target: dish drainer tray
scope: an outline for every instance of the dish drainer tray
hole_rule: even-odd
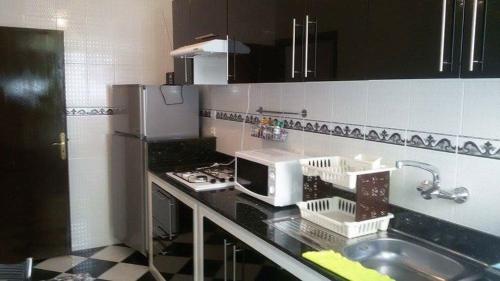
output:
[[[355,189],[356,187],[357,176],[359,175],[382,172],[391,171],[395,170],[397,168],[386,166],[381,163],[382,158],[368,158],[367,156],[360,154],[353,158],[342,157],[340,156],[322,157],[308,158],[300,160],[303,173],[306,176],[319,176],[323,181],[331,183],[338,186],[350,189]]]
[[[317,224],[322,227],[330,230],[348,238],[352,238],[375,233],[378,231],[386,231],[388,227],[390,219],[394,218],[393,214],[389,213],[385,216],[357,222],[355,220],[356,206],[355,202],[338,197],[334,197],[330,198],[320,199],[296,203],[300,210],[301,217],[307,220]]]

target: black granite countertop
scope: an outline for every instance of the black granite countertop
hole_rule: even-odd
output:
[[[152,143],[148,144],[148,168],[163,180],[257,236],[330,279],[335,280],[344,280],[344,279],[302,258],[301,254],[306,251],[313,250],[311,247],[268,225],[264,220],[300,215],[297,207],[293,206],[282,208],[276,208],[246,195],[232,188],[223,190],[197,193],[181,183],[166,176],[164,172],[177,169],[205,166],[214,162],[227,163],[234,157],[216,152],[216,138],[195,138],[186,140]],[[400,207],[391,205],[389,211],[396,216],[391,221],[388,234],[395,232],[405,233],[413,237],[467,256],[485,265],[500,264],[500,237],[489,234],[445,221]],[[354,200],[354,194],[339,189],[314,177],[305,177],[305,183],[317,185],[325,192],[325,197],[339,196],[347,199]],[[500,280],[500,273],[491,266],[488,270],[492,276],[485,280]]]
[[[302,252],[315,250],[309,246],[266,224],[263,220],[299,215],[299,209],[295,206],[277,208],[252,198],[240,192],[234,188],[213,191],[201,192],[195,192],[181,183],[169,177],[163,172],[153,172],[166,182],[212,209],[260,238],[300,261],[306,266],[310,267],[331,280],[347,280],[301,257]]]
[[[332,280],[345,280],[345,279],[303,258],[301,253],[315,249],[297,240],[264,222],[266,220],[291,216],[298,216],[300,212],[296,206],[279,208],[269,205],[240,192],[234,188],[203,192],[196,192],[176,180],[169,177],[163,172],[155,171],[153,173],[171,185],[207,206],[263,240],[276,247],[307,266],[315,270],[324,276]],[[485,264],[494,264],[500,261],[500,246],[498,238],[432,218],[412,211],[392,206],[391,211],[397,216],[391,222],[391,229],[399,230],[425,240],[471,257]],[[340,194],[347,198],[350,194]],[[484,279],[488,280],[498,280],[496,279]]]

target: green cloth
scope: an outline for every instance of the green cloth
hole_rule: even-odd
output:
[[[386,275],[384,275],[375,270],[367,268],[359,263],[348,259],[342,256],[342,255],[331,250],[327,250],[323,251],[312,251],[303,253],[302,256],[310,261],[319,265],[324,268],[329,270],[351,281],[395,281],[395,280]]]

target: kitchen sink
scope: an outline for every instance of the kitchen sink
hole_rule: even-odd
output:
[[[413,281],[421,281],[436,280],[443,281],[448,280],[452,281],[459,280],[481,280],[484,268],[468,260],[457,255],[445,254],[443,251],[426,246],[421,246],[417,240],[411,242],[401,239],[386,237],[366,240],[349,245],[343,248],[343,254],[348,258],[359,262],[366,267],[374,269],[381,273],[389,275],[396,280]]]
[[[291,216],[264,221],[271,226],[317,250],[331,250],[341,253],[348,259],[360,262],[364,266],[378,271],[389,276],[398,281],[465,281],[482,280],[487,265],[434,244],[392,229],[386,232],[380,232],[356,238],[349,239],[313,223],[298,217]]]

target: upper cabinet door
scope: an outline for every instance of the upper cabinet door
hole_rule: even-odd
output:
[[[464,45],[462,59],[462,77],[482,77],[489,78],[500,77],[500,0],[468,0],[465,2]]]
[[[305,42],[304,59],[307,70],[303,75],[306,81],[356,80],[363,79],[365,74],[367,37],[368,0],[308,0],[307,4],[305,24],[307,41]]]
[[[190,13],[190,0],[174,0],[172,3],[173,30],[173,45],[174,49],[180,47],[189,43],[190,41],[190,21],[189,17]]]
[[[278,59],[280,64],[281,75],[284,79],[285,82],[298,82],[303,81],[304,73],[304,65],[305,27],[305,18],[306,0],[277,0],[276,13],[275,12],[276,35],[276,43],[279,49],[279,55]]]
[[[181,47],[185,45],[190,44],[191,40],[191,36],[189,32],[190,28],[190,22],[189,18],[190,12],[190,4],[189,0],[174,0],[172,3],[173,27],[173,48],[175,49]],[[180,85],[192,83],[192,59],[174,58],[175,85],[176,84]]]
[[[228,0],[228,35],[230,40],[229,67],[229,83],[235,83],[302,81],[302,63],[303,25],[305,5],[305,0]]]
[[[279,48],[276,44],[276,37],[275,14],[277,1],[273,0],[228,0],[228,33],[230,50],[229,57],[229,83],[246,83],[270,81],[276,82],[285,80],[281,74],[280,66],[278,58],[279,54]],[[247,48],[247,50],[240,50],[243,48]]]
[[[190,0],[190,14],[189,18],[190,24],[190,28],[191,42],[194,43],[211,39],[226,39],[227,35],[227,0]]]
[[[429,78],[450,77],[458,77],[460,66],[460,52],[463,5],[462,0],[420,0],[416,1],[400,0],[370,0],[369,5],[367,59],[367,79]]]

